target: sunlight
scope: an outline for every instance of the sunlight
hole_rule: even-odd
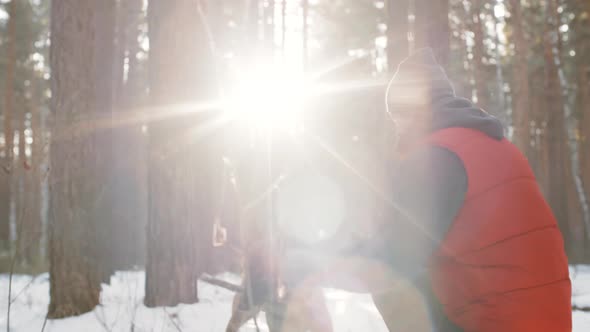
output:
[[[304,79],[303,74],[273,66],[269,67],[257,67],[250,71],[243,74],[233,89],[227,101],[226,111],[230,113],[231,118],[246,124],[258,131],[280,131],[295,134],[300,132],[304,129],[303,114],[308,94],[308,87]]]
[[[496,18],[505,18],[506,16],[506,8],[504,4],[505,3],[498,3],[493,7],[494,11],[494,14]]]

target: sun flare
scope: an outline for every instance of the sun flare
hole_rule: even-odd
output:
[[[241,75],[227,99],[227,110],[232,118],[248,125],[257,130],[264,131],[283,131],[291,133],[296,133],[303,130],[304,121],[303,114],[305,110],[308,96],[308,85],[302,74],[273,67],[257,67],[252,70]]]

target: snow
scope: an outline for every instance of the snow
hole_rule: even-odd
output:
[[[44,331],[74,332],[72,331],[99,332],[110,331],[114,332],[183,331],[217,332],[223,331],[230,316],[232,292],[204,283],[199,284],[201,302],[193,305],[182,305],[172,308],[147,308],[143,305],[144,283],[144,273],[140,271],[118,272],[111,278],[111,285],[103,285],[101,296],[101,304],[92,312],[76,317],[59,320],[48,320]],[[37,276],[17,275],[13,277],[12,294],[13,301],[11,312],[10,331],[16,332],[33,331],[42,331],[49,298],[49,286],[48,273]],[[335,330],[349,332],[364,331],[387,332],[386,328],[371,300],[370,296],[355,294],[334,290],[326,290],[326,295]],[[590,306],[590,266],[578,266],[570,268],[573,284],[573,303],[577,306]],[[0,331],[5,331],[7,321],[8,275],[0,275]],[[590,313],[573,312],[574,331],[590,331]],[[225,274],[218,277],[235,283],[239,282],[238,276]],[[255,325],[251,322],[240,331],[249,332],[255,331]],[[264,323],[263,313],[258,320],[262,331],[268,331]]]
[[[570,268],[570,275],[572,279],[573,283],[572,288],[572,301],[575,306],[582,307],[590,307],[590,265],[577,265],[577,266]]]

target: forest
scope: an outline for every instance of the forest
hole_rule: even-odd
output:
[[[28,0],[0,0],[0,302],[0,328],[16,331],[223,331],[230,316],[232,295],[242,290],[252,247],[264,247],[265,252],[276,253],[293,241],[320,251],[335,252],[361,237],[375,233],[370,222],[381,193],[379,165],[382,160],[387,85],[402,60],[417,50],[430,47],[459,95],[466,98],[501,121],[507,138],[525,155],[561,229],[573,284],[574,331],[590,329],[590,105],[590,0]],[[327,303],[336,331],[387,331],[373,311],[355,315],[366,298],[333,293]],[[274,330],[255,317],[242,331]],[[281,264],[281,254],[267,256],[270,271]],[[334,316],[351,317],[340,322]]]

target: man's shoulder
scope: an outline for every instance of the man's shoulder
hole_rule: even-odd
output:
[[[410,174],[417,173],[421,176],[432,174],[456,174],[460,175],[465,173],[465,169],[462,161],[456,153],[446,147],[435,145],[425,145],[409,153],[399,164],[399,170],[403,173],[408,173]]]

